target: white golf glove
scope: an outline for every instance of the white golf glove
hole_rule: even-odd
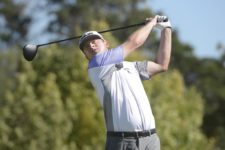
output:
[[[165,28],[172,28],[171,25],[169,18],[168,21],[164,22],[162,21],[164,20],[168,17],[164,16],[158,16],[157,19],[158,23],[157,21],[156,28],[157,28],[161,30]]]

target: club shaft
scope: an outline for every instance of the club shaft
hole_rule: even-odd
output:
[[[46,43],[37,45],[37,47],[39,47],[52,44],[57,43],[58,43],[70,40],[77,39],[81,37],[81,35],[79,36],[77,36],[64,39],[60,40],[58,40]]]
[[[136,24],[120,27],[111,29],[110,29],[102,31],[99,31],[99,33],[111,32],[112,31],[120,30],[129,28],[143,25],[146,23],[144,22]]]
[[[98,33],[102,33],[114,31],[119,30],[130,28],[143,25],[147,22],[141,22],[143,23],[139,23],[131,25],[121,27],[109,29],[108,30],[98,31]],[[39,47],[52,44],[57,43],[63,42],[66,41],[80,38],[82,35],[78,36],[76,36],[60,40],[58,40],[42,44],[36,45]]]
[[[121,27],[114,28],[106,30],[100,31],[97,32],[101,33],[109,32],[113,31],[125,29],[134,27],[144,25],[147,23],[145,22],[141,22],[143,23],[139,23],[125,26]],[[52,44],[57,43],[63,42],[66,41],[80,38],[82,35],[78,36],[76,36],[60,40],[58,40],[42,44],[37,45],[37,47],[39,47]],[[165,20],[163,20],[163,22],[168,21],[168,18],[165,18]]]

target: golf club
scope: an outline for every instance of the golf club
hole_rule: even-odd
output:
[[[28,61],[32,61],[36,55],[39,47],[52,44],[57,43],[63,42],[66,41],[80,38],[82,35],[78,36],[76,36],[60,40],[58,40],[42,44],[34,45],[36,44],[28,44],[23,47],[23,52],[24,58]],[[101,31],[98,31],[98,33],[102,33],[114,31],[119,30],[125,29],[138,26],[144,25],[147,23],[145,22],[141,22],[143,23],[139,23],[131,25],[115,28]],[[168,19],[166,16],[165,19],[164,17],[162,21],[162,19],[158,19],[157,22],[167,22],[168,20]]]

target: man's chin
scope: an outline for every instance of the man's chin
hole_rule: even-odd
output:
[[[96,49],[95,52],[96,54],[99,53],[105,52],[107,49],[103,50]]]
[[[101,53],[101,51],[97,49],[93,49],[92,52],[96,54],[99,53]]]

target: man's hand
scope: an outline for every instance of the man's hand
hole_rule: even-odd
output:
[[[156,28],[160,29],[161,30],[165,28],[172,28],[171,25],[170,20],[169,20],[165,22],[163,22],[164,19],[168,17],[164,16],[157,16],[158,23],[156,24]]]
[[[146,24],[151,23],[153,26],[157,25],[157,21],[159,16],[157,15],[153,18],[146,18]]]

